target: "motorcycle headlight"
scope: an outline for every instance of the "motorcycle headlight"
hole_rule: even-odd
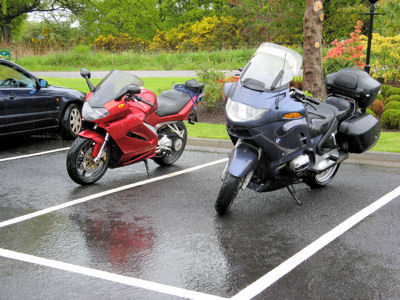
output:
[[[83,106],[82,113],[83,118],[87,121],[92,122],[95,120],[106,117],[109,113],[107,109],[105,108],[92,108],[86,101]]]
[[[242,122],[254,120],[257,120],[263,117],[268,111],[268,109],[257,108],[252,106],[248,105],[235,101],[233,101],[229,98],[228,98],[226,106],[226,112],[229,119],[235,122]]]

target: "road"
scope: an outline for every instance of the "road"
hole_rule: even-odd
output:
[[[2,180],[0,184],[0,299],[179,299],[183,298],[216,299],[235,297],[239,299],[380,299],[398,299],[400,295],[400,230],[398,214],[400,207],[400,194],[388,194],[400,185],[400,168],[344,163],[330,185],[325,188],[302,193],[303,206],[297,206],[286,189],[260,195],[247,189],[240,192],[228,216],[217,217],[213,205],[221,184],[219,178],[227,157],[226,151],[219,149],[198,152],[198,147],[189,147],[174,167],[162,168],[150,162],[151,174],[148,178],[143,163],[109,171],[97,184],[85,187],[78,186],[69,179],[64,167],[68,144],[51,135],[2,140],[0,144],[0,171]],[[359,212],[386,194],[387,204],[361,217]],[[334,228],[350,217],[358,219],[354,227],[344,229],[338,235]],[[320,238],[332,230],[338,237],[324,245]],[[267,278],[254,283],[268,273]]]

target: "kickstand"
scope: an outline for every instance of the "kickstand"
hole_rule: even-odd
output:
[[[301,200],[300,202],[301,194],[300,197],[297,197],[295,193],[296,193],[295,189],[293,185],[288,185],[287,188],[290,193],[296,202],[298,206],[302,205],[302,204]]]
[[[150,177],[149,167],[148,164],[148,160],[146,160],[148,159],[144,160],[145,168],[146,166],[147,176]]]

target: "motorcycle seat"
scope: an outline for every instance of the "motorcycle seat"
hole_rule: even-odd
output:
[[[350,116],[353,110],[353,107],[352,103],[347,100],[346,99],[334,96],[328,96],[325,100],[325,102],[336,107],[338,111],[338,113],[336,116],[339,122],[340,122]]]
[[[189,95],[183,92],[175,90],[169,90],[161,93],[157,96],[157,100],[158,106],[156,113],[159,117],[163,117],[176,114],[180,112],[183,108],[191,99]]]
[[[308,113],[308,126],[310,131],[311,137],[315,137],[328,131],[330,127],[339,113],[338,109],[336,107],[322,101],[319,105],[306,105],[306,109]]]

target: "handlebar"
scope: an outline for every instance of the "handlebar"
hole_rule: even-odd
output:
[[[134,98],[138,101],[142,102],[152,107],[154,107],[154,104],[151,103],[141,98],[140,96],[134,95]]]
[[[307,101],[317,105],[321,104],[319,103],[321,102],[317,99],[312,97],[307,96],[304,92],[295,88],[292,88],[290,91],[290,95],[296,99],[300,101]]]

